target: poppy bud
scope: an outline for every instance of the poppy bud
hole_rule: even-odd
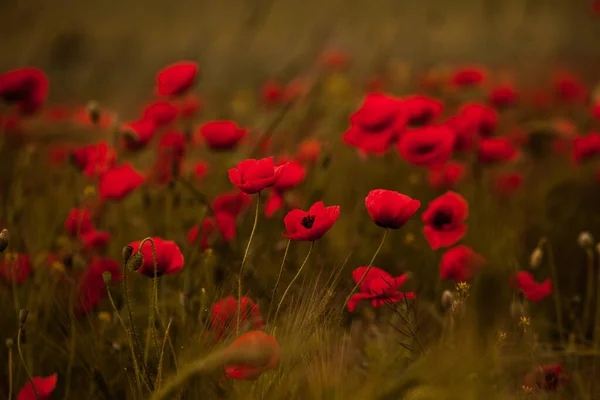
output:
[[[543,252],[541,248],[537,246],[531,254],[530,259],[530,268],[535,269],[540,266],[543,258]]]
[[[585,231],[584,231],[579,234],[579,235],[577,240],[580,247],[585,248],[586,248],[590,247],[594,245],[594,240],[592,236],[589,232]]]
[[[133,248],[131,246],[127,245],[123,247],[122,252],[123,262],[127,263],[133,252]]]
[[[0,253],[1,253],[7,248],[9,241],[9,233],[7,229],[3,229],[0,233]]]
[[[131,255],[131,256],[126,263],[127,268],[132,271],[136,271],[140,269],[142,267],[143,263],[143,256],[141,252],[137,251]]]
[[[12,349],[14,343],[12,338],[7,338],[5,342],[8,349]]]
[[[27,309],[21,309],[19,312],[19,325],[22,326],[26,323],[29,312],[29,310]]]
[[[89,101],[86,107],[89,119],[93,124],[97,124],[99,122],[100,118],[100,109],[98,103],[94,101]]]
[[[104,281],[105,284],[108,285],[110,284],[112,280],[112,276],[111,272],[107,271],[102,273],[102,277]]]
[[[444,309],[449,309],[454,301],[454,297],[453,293],[449,290],[445,290],[442,295],[441,298],[441,304]]]

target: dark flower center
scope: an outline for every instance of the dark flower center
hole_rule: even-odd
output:
[[[545,389],[549,390],[553,390],[557,389],[559,382],[559,378],[556,372],[550,372],[545,374]]]
[[[435,228],[442,229],[446,226],[451,224],[453,220],[452,218],[452,214],[450,212],[446,211],[438,211],[435,215],[432,222]]]
[[[420,155],[424,155],[431,152],[436,148],[435,144],[424,144],[417,146],[415,149],[415,153]]]
[[[301,221],[301,225],[307,229],[311,229],[313,226],[316,217],[312,215],[308,215],[304,217],[303,217]]]
[[[417,114],[410,117],[408,123],[410,126],[415,127],[419,127],[427,124],[432,119],[433,115],[431,111],[429,110],[424,110]]]

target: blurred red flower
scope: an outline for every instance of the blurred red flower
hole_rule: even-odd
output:
[[[538,302],[548,296],[552,293],[552,284],[549,278],[539,283],[535,281],[531,273],[526,271],[519,271],[515,275],[511,280],[512,286],[519,289],[525,296],[529,300],[533,302]]]
[[[229,351],[236,348],[248,348],[257,349],[265,353],[265,358],[255,364],[246,363],[239,365],[229,365],[225,366],[225,371],[227,378],[239,380],[256,380],[264,372],[277,368],[280,356],[280,347],[275,337],[269,335],[262,331],[256,330],[242,334],[228,346]]]
[[[184,257],[178,245],[172,241],[165,240],[159,237],[152,237],[156,249],[157,277],[167,274],[176,274],[184,267]],[[141,249],[141,253],[143,257],[143,261],[142,266],[136,271],[141,274],[150,277],[154,277],[154,263],[152,246],[151,242],[146,241]],[[142,241],[136,241],[128,244],[133,248],[133,252],[138,252]]]
[[[299,209],[295,209],[291,211],[285,216],[284,221],[287,232],[282,235],[290,240],[299,241],[315,241],[319,239],[332,227],[339,217],[340,211],[340,206],[333,206],[325,207],[323,202],[319,201],[312,206],[307,212]]]
[[[135,190],[144,183],[144,177],[138,172],[128,163],[124,163],[111,169],[101,176],[99,187],[99,192],[102,199],[120,200]]]
[[[270,218],[278,211],[283,208],[284,202],[284,197],[283,193],[276,190],[271,190],[267,199],[265,206],[265,217]]]
[[[201,126],[199,130],[200,135],[204,138],[209,148],[213,150],[231,150],[235,148],[241,140],[245,137],[248,132],[247,129],[238,127],[236,123],[232,121],[210,121]]]
[[[78,295],[78,299],[77,312],[88,312],[94,309],[106,295],[106,289],[103,274],[108,271],[111,276],[111,283],[114,284],[121,281],[123,277],[119,263],[113,259],[105,258],[94,258],[91,263],[81,276],[79,280]]]
[[[32,377],[33,386],[31,382],[28,382],[22,387],[17,396],[17,400],[50,400],[52,393],[55,389],[57,381],[57,375],[56,373],[48,377]]]
[[[179,108],[179,113],[182,118],[190,118],[195,116],[201,111],[203,107],[203,103],[201,99],[194,95],[189,95],[184,98],[177,104]]]
[[[257,193],[268,187],[274,186],[279,178],[285,165],[275,167],[273,161],[273,157],[261,159],[248,159],[238,163],[236,168],[229,169],[228,173],[230,182],[246,193],[251,194]]]
[[[142,120],[148,120],[153,121],[157,128],[164,127],[170,124],[175,121],[178,116],[179,110],[177,106],[167,101],[158,100],[146,106],[143,112]]]
[[[298,185],[303,182],[306,176],[306,170],[303,165],[296,161],[284,162],[279,162],[274,166],[279,167],[283,167],[280,175],[278,179],[273,186],[273,189],[282,192],[292,189]]]
[[[108,244],[111,236],[109,232],[92,229],[92,230],[82,234],[80,238],[83,244],[83,250],[86,251],[97,250],[105,248]]]
[[[348,56],[345,52],[337,50],[330,50],[323,53],[321,57],[321,63],[331,71],[340,71],[344,69],[348,66],[349,60]]]
[[[440,278],[443,280],[452,280],[456,282],[465,282],[470,280],[473,276],[485,263],[485,259],[469,247],[464,245],[459,245],[457,246],[446,250],[441,259],[440,270]]]
[[[199,243],[201,249],[205,250],[209,248],[210,246],[209,240],[213,233],[216,232],[216,228],[214,219],[208,217],[203,220],[201,227],[198,225],[193,226],[188,233],[188,241],[190,244]]]
[[[44,72],[40,69],[28,67],[13,70],[0,74],[0,99],[10,104],[16,104],[19,111],[24,114],[30,114],[36,112],[42,107],[48,92],[48,81]]]
[[[0,279],[9,284],[21,284],[25,282],[29,276],[32,270],[30,256],[26,254],[18,253],[8,253],[0,263]]]
[[[466,173],[466,168],[463,163],[451,161],[441,166],[435,166],[428,169],[428,181],[430,186],[435,189],[450,189],[457,185],[464,177]]]
[[[404,225],[416,212],[420,206],[420,202],[400,193],[394,191],[381,189],[377,189],[369,192],[365,199],[365,204],[370,217],[377,226],[388,229],[398,229]]]
[[[524,180],[522,174],[515,172],[506,172],[504,173],[500,173],[494,176],[492,183],[492,187],[494,191],[498,194],[502,196],[510,196],[522,186]]]
[[[585,85],[576,76],[569,72],[565,71],[559,71],[555,76],[553,81],[554,93],[558,100],[565,102],[583,102],[587,100],[588,95],[588,91]]]
[[[508,84],[504,84],[495,87],[489,92],[488,99],[489,103],[495,107],[500,108],[504,108],[513,105],[518,102],[519,98],[519,94],[513,85]]]
[[[161,96],[179,96],[186,93],[194,84],[199,70],[198,63],[186,61],[182,61],[168,65],[158,72],[156,79],[156,92]]]
[[[483,104],[473,103],[467,103],[460,109],[460,115],[464,118],[464,122],[471,125],[472,129],[479,135],[482,137],[488,137],[494,135],[498,121],[498,114],[496,110]]]
[[[499,163],[512,160],[517,157],[518,151],[509,139],[505,138],[486,138],[480,140],[479,145],[478,157],[480,162],[488,164],[491,163]]]
[[[123,145],[126,150],[133,151],[141,149],[146,147],[154,137],[157,129],[157,126],[153,120],[147,119],[140,119],[140,120],[131,122],[124,124],[122,128],[123,132]]]
[[[402,100],[402,112],[406,114],[408,119],[408,125],[413,126],[423,126],[432,123],[440,116],[444,108],[442,101],[422,95],[416,95],[407,97]]]
[[[231,332],[237,320],[238,304],[237,300],[230,296],[220,300],[212,305],[210,314],[211,316],[211,330],[219,341]],[[241,308],[240,325],[248,325],[249,329],[260,329],[265,325],[259,307],[255,304],[251,298],[244,296],[241,300]]]
[[[532,372],[530,372],[525,375],[524,382],[527,386],[535,387],[540,390],[547,391],[555,391],[562,385],[570,381],[570,377],[564,373],[563,367],[559,364],[553,364],[549,365],[543,365],[538,367]]]
[[[262,104],[266,107],[269,108],[275,107],[281,104],[284,100],[284,88],[278,83],[274,81],[270,80],[265,83],[262,88],[261,97]]]
[[[487,78],[487,71],[481,67],[475,66],[467,66],[459,68],[455,71],[451,78],[451,84],[455,86],[462,87],[478,86],[484,82]]]
[[[364,278],[359,287],[360,293],[352,295],[347,305],[349,311],[353,312],[359,301],[364,300],[370,300],[373,307],[379,307],[391,303],[395,303],[406,298],[416,298],[415,294],[411,292],[401,293],[400,289],[410,275],[406,274],[397,277],[393,277],[385,271],[373,266],[369,270],[365,277],[368,267],[364,266],[355,269],[352,273],[352,277],[357,284],[364,275]]]
[[[87,233],[93,230],[93,223],[90,211],[88,209],[84,209],[72,208],[69,213],[65,221],[65,229],[70,236],[75,237],[79,237],[83,234]]]
[[[435,250],[441,247],[448,247],[453,245],[461,239],[467,232],[467,227],[464,221],[467,218],[469,209],[467,201],[459,194],[453,191],[449,191],[443,195],[430,202],[427,209],[422,215],[422,219],[425,224],[424,231],[425,236],[432,249]]]
[[[193,173],[195,177],[199,180],[203,179],[207,174],[208,172],[208,166],[206,162],[200,161],[194,165],[193,169]]]
[[[444,125],[451,129],[455,133],[454,151],[459,152],[463,152],[470,151],[475,143],[477,138],[476,136],[477,130],[476,126],[472,122],[469,117],[461,114],[458,114],[447,119],[444,123]]]
[[[409,163],[420,166],[433,167],[441,165],[447,162],[452,155],[456,135],[452,130],[445,126],[442,125],[438,126],[427,126],[420,128],[413,129],[404,133],[401,137],[397,145],[397,149],[400,155]]]
[[[314,164],[318,159],[320,154],[321,148],[321,143],[317,139],[309,138],[310,139],[305,139],[299,144],[299,148],[298,153],[296,157],[297,161],[304,164]]]
[[[576,163],[580,163],[588,160],[600,154],[600,133],[594,132],[585,135],[579,136],[573,139],[572,144],[572,158]]]
[[[591,112],[593,117],[598,121],[596,122],[600,122],[600,102],[597,102],[592,108]]]

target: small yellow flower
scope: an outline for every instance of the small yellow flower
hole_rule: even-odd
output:
[[[99,320],[103,322],[110,322],[112,319],[111,313],[107,312],[100,312],[98,315]]]
[[[464,299],[466,299],[469,295],[470,288],[470,284],[466,282],[458,282],[455,290],[459,298]]]
[[[508,336],[506,332],[502,331],[497,331],[497,340],[498,344],[499,344],[505,341],[507,337]]]
[[[59,273],[63,273],[66,271],[65,266],[62,262],[56,261],[54,261],[51,265],[51,270],[54,272]]]
[[[526,333],[527,330],[527,327],[529,327],[531,322],[531,318],[527,316],[522,316],[521,318],[520,316],[519,324],[523,329]]]
[[[88,197],[92,197],[96,195],[96,187],[92,185],[87,185],[89,186],[86,186],[83,192],[84,196]]]

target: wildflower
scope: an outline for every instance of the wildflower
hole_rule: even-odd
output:
[[[333,206],[325,207],[323,202],[319,201],[312,206],[308,211],[303,211],[299,209],[295,209],[291,211],[285,216],[284,221],[287,232],[282,235],[290,240],[299,241],[315,241],[321,238],[333,225],[338,219],[340,212],[340,206]]]
[[[148,120],[153,121],[156,127],[164,127],[170,124],[175,121],[178,115],[179,111],[177,106],[167,101],[163,101],[159,100],[154,102],[147,105],[143,111],[142,116],[142,120]]]
[[[498,114],[496,110],[483,104],[473,103],[468,103],[462,107],[459,113],[466,124],[469,124],[475,133],[482,137],[489,137],[495,132],[498,121]]]
[[[73,208],[69,213],[65,221],[65,229],[70,236],[74,237],[78,237],[93,230],[93,224],[90,211],[86,209]]]
[[[318,140],[314,139],[305,139],[300,143],[298,153],[296,158],[299,163],[306,164],[313,164],[317,162],[321,149],[321,144]]]
[[[0,263],[0,279],[9,284],[21,284],[25,282],[31,273],[31,260],[29,255],[21,253],[5,253],[4,258]]]
[[[147,119],[141,119],[139,120],[130,122],[123,124],[122,128],[123,136],[123,144],[125,149],[132,151],[139,150],[146,147],[154,137],[157,129],[157,125],[153,120]]]
[[[280,352],[280,348],[276,339],[262,331],[256,330],[240,335],[227,349],[244,348],[258,350],[265,353],[261,359],[254,363],[244,363],[240,365],[226,365],[225,370],[226,375],[229,379],[244,380],[255,380],[264,372],[277,368],[279,362]]]
[[[402,104],[402,110],[408,117],[408,125],[414,127],[427,125],[433,123],[441,114],[443,110],[443,103],[436,99],[421,95],[415,95],[403,99]]]
[[[440,276],[442,280],[453,280],[456,282],[465,282],[470,280],[473,276],[485,263],[485,259],[474,251],[469,247],[464,245],[460,245],[447,250],[442,256],[440,270]]]
[[[237,319],[238,303],[237,299],[229,296],[213,304],[210,311],[211,319],[211,330],[219,340],[225,336],[233,326]],[[241,325],[248,324],[251,329],[260,329],[265,325],[259,308],[251,298],[243,296],[241,300]]]
[[[534,371],[527,373],[524,379],[526,386],[539,388],[539,390],[548,391],[555,391],[562,385],[569,382],[570,378],[565,374],[561,364],[551,364],[549,365],[544,365],[537,367]]]
[[[199,130],[199,133],[206,142],[208,147],[213,150],[233,150],[243,138],[247,135],[248,131],[247,129],[238,127],[236,123],[232,121],[210,121],[201,126]]]
[[[177,103],[177,105],[179,108],[179,115],[183,118],[192,118],[202,110],[203,104],[200,98],[194,95],[189,95],[184,98]]]
[[[80,238],[83,244],[83,250],[86,251],[105,248],[110,240],[110,233],[105,231],[101,231],[93,229],[83,234],[82,234]]]
[[[578,245],[583,248],[591,248],[595,243],[593,236],[588,232],[584,231],[579,234],[579,235],[577,239]]]
[[[455,290],[458,300],[465,300],[469,295],[471,286],[468,282],[457,282]]]
[[[458,87],[468,87],[477,86],[481,84],[486,80],[487,76],[487,72],[483,68],[476,66],[466,66],[457,69],[451,78],[451,84]]]
[[[401,137],[397,145],[397,150],[404,160],[412,164],[420,166],[433,167],[441,165],[447,162],[452,155],[456,135],[451,129],[444,125],[437,126],[427,126],[413,129],[404,133]]]
[[[431,187],[437,189],[449,189],[453,187],[464,178],[466,169],[463,163],[451,161],[441,166],[436,166],[428,169],[428,182]]]
[[[284,89],[281,85],[274,81],[271,80],[264,83],[261,94],[261,99],[262,103],[265,107],[270,108],[277,106],[281,104],[284,98]]]
[[[196,225],[189,231],[188,236],[188,242],[192,244],[196,243],[200,244],[201,249],[205,250],[210,247],[209,240],[212,235],[216,230],[215,221],[211,218],[205,218],[200,226]]]
[[[347,304],[348,310],[353,312],[358,302],[362,300],[370,300],[373,307],[379,307],[391,303],[395,303],[405,298],[416,298],[415,294],[411,292],[403,293],[398,291],[408,278],[408,273],[397,277],[393,277],[387,272],[376,267],[369,268],[365,266],[354,269],[352,273],[353,279],[357,284],[363,278],[359,288],[360,293],[353,294]]]
[[[597,122],[600,122],[600,101],[593,106],[591,111],[592,117],[596,119]],[[599,6],[600,8],[600,1],[598,1]]]
[[[513,145],[507,138],[488,138],[480,140],[478,155],[480,162],[488,164],[493,163],[499,163],[512,160],[517,157],[518,153],[517,149]]]
[[[166,274],[175,274],[183,268],[184,264],[184,257],[178,245],[172,241],[165,240],[159,237],[152,237],[156,250],[156,276],[159,277]],[[143,257],[143,263],[137,272],[148,277],[154,277],[154,262],[152,246],[151,242],[145,241],[140,253]],[[134,252],[140,252],[141,241],[129,243]]]
[[[425,236],[431,247],[435,250],[441,247],[446,247],[451,246],[460,240],[467,233],[467,227],[464,221],[468,215],[468,203],[460,194],[450,191],[445,194],[430,202],[428,208],[422,215],[422,219],[425,224],[424,231]]]
[[[538,302],[548,296],[552,293],[552,284],[549,278],[539,283],[535,281],[531,273],[524,271],[520,271],[512,278],[512,285],[520,290],[525,296],[529,300],[533,302]]]
[[[556,75],[553,83],[555,96],[562,102],[582,102],[586,100],[588,96],[588,91],[584,84],[574,75],[566,71],[559,71]]]
[[[416,212],[420,206],[420,202],[400,193],[394,191],[381,189],[377,189],[369,192],[365,200],[365,204],[368,212],[375,224],[383,228],[398,229],[404,225]]]
[[[514,172],[506,172],[504,173],[498,173],[493,177],[492,186],[494,190],[498,195],[503,196],[510,196],[519,189],[522,185],[524,180],[522,174]]]
[[[194,165],[194,166],[192,170],[194,175],[196,179],[200,180],[204,178],[207,175],[208,171],[208,166],[206,162],[200,161]]]
[[[488,98],[489,103],[498,108],[504,108],[515,104],[519,100],[519,95],[513,85],[505,84],[494,87],[489,93]]]
[[[88,312],[95,308],[106,295],[106,288],[103,274],[108,273],[110,283],[114,284],[120,282],[123,278],[120,266],[118,262],[112,259],[106,258],[94,258],[79,279],[77,312]]]
[[[195,83],[199,68],[195,62],[185,61],[182,61],[168,65],[158,72],[156,76],[156,92],[161,96],[179,96],[185,94]]]
[[[33,386],[31,382],[28,382],[22,387],[17,396],[17,400],[50,400],[52,393],[55,389],[57,381],[57,375],[56,373],[48,377],[32,377]]]
[[[261,160],[248,159],[239,163],[236,168],[229,169],[229,178],[232,183],[246,193],[253,194],[261,191],[266,188],[274,185],[279,178],[285,165],[275,167],[273,163],[273,157],[259,159]]]
[[[29,67],[8,71],[0,75],[0,99],[10,104],[16,104],[19,111],[24,114],[29,114],[34,113],[42,107],[48,92],[48,80],[44,72],[40,69]]]
[[[462,114],[458,114],[450,117],[442,124],[454,131],[455,137],[453,150],[456,152],[465,152],[471,150],[477,138],[476,137],[477,132],[476,127],[468,117]]]
[[[273,189],[282,192],[289,190],[297,186],[305,179],[306,175],[306,169],[300,163],[296,161],[292,161],[288,162],[285,161],[275,164],[275,167],[284,167],[278,179],[273,186]]]
[[[124,163],[109,170],[101,176],[99,187],[100,197],[103,199],[119,200],[125,197],[143,184],[145,178],[128,163]]]

